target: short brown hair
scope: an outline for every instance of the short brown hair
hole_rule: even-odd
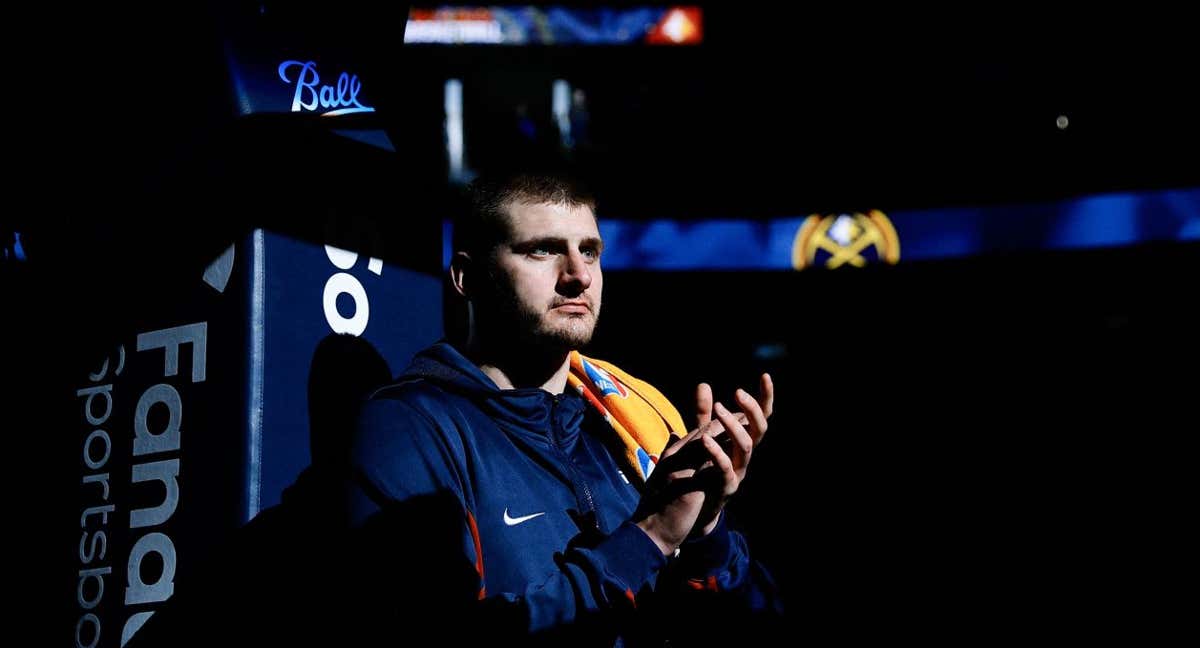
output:
[[[453,224],[453,252],[465,251],[474,257],[484,254],[506,235],[507,219],[507,206],[513,203],[552,204],[573,207],[586,206],[596,213],[596,201],[591,191],[576,179],[561,172],[522,172],[503,175],[479,177],[468,186],[469,206]]]

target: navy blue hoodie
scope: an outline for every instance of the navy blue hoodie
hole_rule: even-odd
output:
[[[710,596],[723,591],[751,610],[776,606],[768,577],[750,559],[743,537],[720,522],[711,535],[686,543],[676,558],[666,559],[653,541],[630,520],[641,497],[637,486],[628,479],[614,431],[571,389],[558,396],[539,388],[502,390],[451,345],[441,342],[419,353],[398,382],[377,391],[363,407],[353,451],[355,482],[351,499],[352,520],[360,527],[381,511],[410,500],[436,496],[459,507],[457,537],[448,540],[474,570],[471,595],[509,608],[510,621],[523,633],[533,634],[578,624],[604,628],[616,635],[629,632],[623,621],[653,608],[653,598]]]

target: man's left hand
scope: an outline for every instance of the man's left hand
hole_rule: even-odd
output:
[[[708,535],[715,528],[725,504],[738,489],[746,474],[748,465],[755,447],[760,443],[767,430],[769,418],[773,411],[773,382],[768,374],[761,374],[759,396],[755,398],[741,388],[735,392],[735,401],[741,413],[735,413],[717,401],[714,405],[711,387],[703,382],[697,387],[697,413],[698,427],[703,430],[716,415],[731,443],[722,444],[729,450],[725,451],[712,433],[700,440],[705,445],[712,463],[700,472],[715,470],[717,474],[710,473],[714,487],[707,489],[703,508],[694,527],[693,535]]]

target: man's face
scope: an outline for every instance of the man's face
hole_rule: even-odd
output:
[[[489,323],[509,330],[530,343],[576,349],[590,342],[600,311],[603,282],[600,261],[602,245],[593,211],[585,206],[571,207],[552,204],[534,204],[515,202],[508,205],[508,237],[494,248],[491,265],[497,300],[492,315],[499,319]]]

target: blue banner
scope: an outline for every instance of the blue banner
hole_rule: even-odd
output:
[[[605,244],[603,267],[610,270],[784,270],[965,257],[1011,251],[1073,249],[1128,245],[1153,241],[1200,241],[1200,188],[1157,191],[1116,193],[1042,203],[893,211],[870,210],[864,213],[836,213],[762,220],[724,219],[697,221],[671,220],[633,221],[601,217],[600,228]]]

